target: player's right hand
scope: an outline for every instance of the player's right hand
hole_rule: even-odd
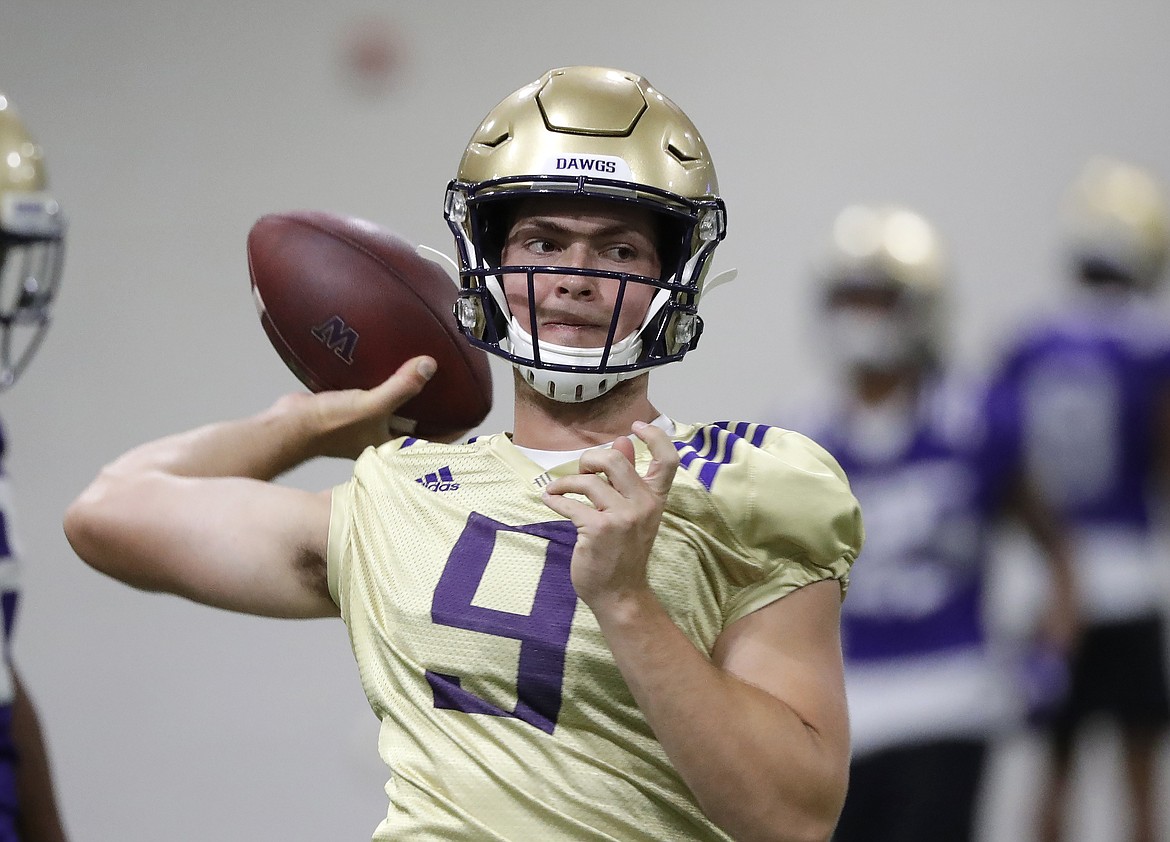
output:
[[[396,437],[410,432],[410,422],[396,415],[398,409],[421,391],[437,370],[436,360],[428,356],[418,356],[406,361],[384,382],[369,390],[356,389],[315,393],[297,393],[284,396],[274,405],[274,410],[295,413],[305,426],[305,433],[315,455],[355,459],[368,447],[376,447]]]

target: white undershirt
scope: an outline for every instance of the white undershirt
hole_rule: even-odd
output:
[[[608,443],[587,448],[565,451],[558,451],[540,450],[516,445],[517,449],[528,458],[546,470],[562,464],[576,460],[588,450],[612,446]],[[672,435],[675,430],[675,423],[665,415],[660,415],[650,423]],[[628,438],[634,439],[632,433]]]

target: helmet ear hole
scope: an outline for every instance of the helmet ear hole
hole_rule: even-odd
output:
[[[665,214],[659,214],[655,221],[656,246],[661,267],[661,279],[668,280],[681,274],[683,266],[689,254],[689,242],[692,226]]]
[[[479,238],[478,247],[483,258],[489,266],[499,266],[502,262],[502,252],[517,212],[518,202],[514,200],[498,200],[483,204],[476,212],[478,219],[478,225],[474,226],[477,230]]]

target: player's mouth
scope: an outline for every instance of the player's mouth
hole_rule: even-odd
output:
[[[608,332],[608,323],[603,324],[580,317],[563,314],[543,318],[539,324],[540,336],[541,340],[567,346],[587,347],[604,342]]]

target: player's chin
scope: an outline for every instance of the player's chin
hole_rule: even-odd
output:
[[[587,349],[600,349],[606,345],[607,329],[593,326],[558,324],[548,324],[540,327],[540,340],[565,347]]]

